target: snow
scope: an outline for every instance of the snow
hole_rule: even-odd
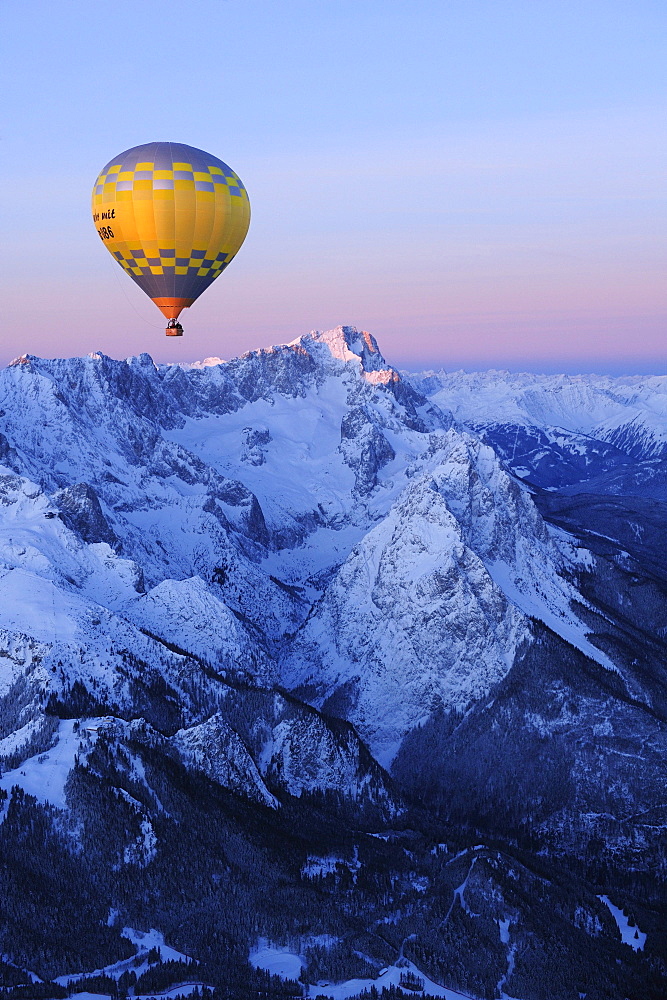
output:
[[[345,514],[349,495],[354,483],[354,474],[345,463],[338,449],[340,442],[340,413],[345,409],[346,387],[340,377],[330,376],[324,383],[306,392],[304,396],[285,396],[277,394],[250,402],[234,413],[186,419],[183,426],[165,433],[166,438],[181,445],[229,478],[240,479],[258,497],[267,523],[280,526],[300,513],[309,513],[321,503],[329,517]],[[265,463],[256,466],[243,461],[247,429],[270,427],[270,441],[262,447]]]
[[[172,741],[185,761],[198,770],[202,771],[223,786],[245,795],[249,798],[271,808],[280,808],[280,803],[267,788],[250,753],[236,732],[217,714],[204,723],[185,730],[180,730],[172,737]]]
[[[136,863],[143,867],[151,861],[155,856],[157,852],[157,838],[150,820],[144,817],[140,822],[140,833],[134,843],[126,846],[124,850],[124,863]],[[121,793],[125,790],[120,789]]]
[[[197,989],[201,990],[205,983],[197,982],[199,983],[183,983],[179,986],[172,986],[171,988],[160,993],[139,993],[135,994],[135,1000],[152,1000],[153,997],[175,997],[182,996],[187,997]],[[110,993],[89,993],[86,989],[82,992],[73,994],[76,1000],[109,1000]],[[59,983],[67,977],[61,976],[55,981]],[[96,975],[100,973],[92,973]]]
[[[153,928],[147,931],[141,931],[127,926],[122,929],[122,936],[128,939],[137,946],[140,952],[149,951],[154,948],[159,948],[163,961],[180,961],[187,962],[191,960],[190,957],[165,944],[164,935],[159,931]]]
[[[5,964],[22,972],[28,976],[31,983],[35,984],[44,982],[44,980],[31,970],[14,963],[10,958],[10,956],[6,953],[0,953],[0,958]]]
[[[104,994],[92,993],[88,991],[83,991],[76,994],[77,1000],[108,1000],[109,994]]]
[[[453,898],[448,911],[444,919],[443,924],[447,922],[456,904],[457,898],[460,905],[469,917],[476,917],[481,915],[472,911],[469,907],[465,899],[464,893],[473,870],[480,856],[476,854],[472,857],[468,871],[464,880],[460,885],[453,890]]]
[[[474,852],[487,850],[486,845],[476,845],[469,848],[465,848],[459,851],[447,861],[447,865],[450,865],[460,858]],[[437,845],[440,846],[446,847],[446,845]]]
[[[264,969],[285,979],[297,980],[305,963],[303,959],[288,948],[272,944],[265,938],[259,938],[255,949],[250,952],[249,961],[253,967]]]
[[[308,995],[309,997],[324,996],[329,997],[333,1000],[345,1000],[374,984],[379,990],[384,986],[399,985],[401,973],[411,971],[424,980],[424,991],[445,1000],[459,1000],[467,995],[440,986],[421,973],[413,963],[403,959],[403,964],[400,968],[393,965],[387,968],[375,979],[352,979],[341,983],[325,985],[310,985]],[[261,968],[287,979],[298,979],[305,962],[303,958],[288,948],[272,944],[265,938],[260,938],[254,950],[250,953],[249,961],[256,968]]]
[[[597,896],[608,908],[612,914],[616,922],[623,943],[629,945],[634,951],[643,951],[646,939],[646,933],[642,932],[637,926],[630,926],[628,917],[623,910],[612,903],[608,896],[604,895]]]
[[[505,563],[499,562],[488,565],[489,571],[494,580],[512,602],[526,614],[543,622],[553,631],[587,656],[605,668],[616,673],[621,673],[608,656],[590,642],[587,637],[588,631],[584,623],[576,617],[569,607],[569,601],[576,597],[572,588],[569,592],[559,579],[547,574],[542,577],[543,587],[521,588],[517,585],[513,569]]]
[[[41,719],[32,719],[19,729],[0,740],[0,757],[6,757],[20,749],[30,740],[32,736],[39,732],[41,728]]]
[[[0,395],[6,414],[3,430],[35,481],[6,472],[0,528],[0,603],[6,628],[52,647],[70,682],[77,679],[122,705],[130,684],[117,671],[113,639],[139,660],[158,663],[166,679],[187,705],[181,660],[163,644],[187,651],[221,672],[244,670],[262,684],[311,685],[317,707],[344,685],[359,686],[357,705],[348,712],[382,765],[390,765],[406,732],[428,717],[435,697],[463,711],[508,672],[533,614],[610,669],[569,607],[580,595],[564,581],[569,568],[588,559],[546,529],[529,496],[503,469],[493,451],[415,396],[422,429],[401,401],[400,384],[369,334],[343,326],[227,363],[215,358],[188,366],[155,366],[147,355],[118,363],[102,356],[56,362],[35,360],[2,373]],[[587,380],[553,381],[551,397],[534,380],[495,374],[486,377],[412,377],[434,398],[446,390],[456,396],[458,413],[471,395],[494,417],[500,393],[515,416],[523,410],[546,420],[590,405]],[[57,517],[49,493],[65,479],[95,484],[101,506],[123,547],[122,560],[106,541],[86,544]],[[665,394],[661,385],[630,382],[623,389],[595,388],[598,406],[618,409],[620,396]],[[137,414],[131,393],[116,384],[118,366],[147,399]],[[281,728],[272,734],[268,753],[294,753]],[[318,785],[293,770],[286,785],[293,794]],[[0,689],[17,677],[17,668],[0,663]],[[138,436],[155,443],[134,453],[127,444]],[[338,781],[355,784],[356,771],[337,768]],[[58,688],[57,677],[39,677],[46,689]],[[371,461],[382,440],[387,460]],[[74,389],[64,395],[58,390],[64,378]],[[160,649],[140,629],[162,640]],[[272,651],[282,644],[280,663]]]
[[[504,991],[504,986],[511,978],[514,970],[517,945],[515,942],[508,949],[508,962],[507,969],[497,983],[496,989],[502,1000],[518,1000],[510,996]]]
[[[187,983],[175,986],[163,992],[144,994],[135,994],[135,1000],[152,1000],[152,998],[158,998],[162,997],[169,998],[174,998],[178,996],[189,996],[197,989],[201,990],[206,984],[198,981],[193,983]]]
[[[188,363],[180,363],[182,367],[186,368],[199,369],[209,367],[216,367],[225,363],[224,359],[217,357],[210,357],[202,360]]]
[[[339,864],[345,864],[342,858],[332,857],[321,858],[309,856],[306,863],[302,866],[301,873],[303,877],[313,878],[319,876],[324,876],[335,873]]]
[[[25,570],[17,568],[4,571],[0,577],[0,605],[2,609],[2,623],[4,627],[30,635],[39,641],[65,643],[74,642],[76,637],[76,625],[73,612],[83,607],[83,602],[74,596],[62,591],[52,582]],[[17,551],[16,558],[21,558],[21,551]]]
[[[146,594],[133,596],[123,607],[123,611],[131,621],[209,662],[235,664],[242,656],[245,637],[242,627],[227,606],[209,591],[201,577],[197,576],[186,580],[165,580]]]
[[[437,692],[443,704],[463,708],[507,673],[526,623],[506,602],[491,580],[481,559],[465,543],[462,529],[430,475],[411,482],[387,516],[354,547],[284,658],[284,675],[290,685],[314,684],[322,691],[315,703],[319,707],[331,693],[345,684],[357,686],[358,696],[349,717],[357,726],[381,765],[389,766],[405,733],[427,717]],[[473,672],[467,666],[472,660],[477,666]]]
[[[74,765],[75,757],[80,748],[80,736],[75,730],[76,720],[61,720],[58,728],[56,744],[50,750],[32,757],[22,763],[18,768],[4,773],[0,779],[0,787],[9,793],[13,786],[19,786],[27,793],[34,796],[41,803],[48,803],[60,809],[66,809],[65,784],[70,772]]]
[[[387,968],[385,972],[374,979],[353,979],[341,983],[325,986],[313,985],[309,987],[309,996],[314,997],[322,995],[328,997],[332,1000],[344,1000],[374,985],[380,991],[382,987],[399,986],[401,973],[411,972],[421,978],[424,982],[424,992],[448,1000],[460,1000],[471,996],[442,986],[431,980],[410,961],[403,959],[402,967],[392,965]],[[422,994],[416,993],[414,997],[418,997]]]
[[[561,428],[570,432],[609,439],[612,432],[624,424],[640,425],[659,440],[667,440],[667,376],[627,376],[615,378],[597,375],[542,375],[496,371],[470,373],[458,371],[430,373],[409,376],[412,382],[440,407],[451,410],[458,419],[471,425],[489,423]]]
[[[178,961],[191,962],[190,957],[172,948],[164,943],[164,937],[162,933],[153,929],[143,932],[130,927],[124,927],[121,932],[122,936],[128,938],[137,948],[136,954],[131,957],[93,971],[62,975],[53,980],[64,987],[80,979],[91,976],[104,975],[117,980],[125,971],[132,970],[139,976],[149,968],[145,958],[149,951],[154,948],[160,948],[162,961]],[[111,921],[114,910],[108,915]],[[77,998],[83,994],[76,994]],[[193,987],[198,984],[189,984]]]

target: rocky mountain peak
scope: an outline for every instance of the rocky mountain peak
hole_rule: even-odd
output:
[[[360,362],[361,371],[371,373],[383,371],[392,372],[396,378],[398,374],[388,365],[379,348],[376,339],[369,333],[365,331],[360,331],[354,326],[341,325],[331,330],[325,331],[312,331],[292,342],[293,346],[299,344],[307,349],[312,343],[327,345],[332,357],[345,362]]]

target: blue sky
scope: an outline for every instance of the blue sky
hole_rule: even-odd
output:
[[[146,350],[161,361],[223,356],[289,340],[310,329],[350,323],[373,331],[390,361],[402,365],[546,370],[663,371],[666,300],[665,126],[667,10],[665,2],[570,0],[341,0],[122,0],[109,4],[5,0],[2,11],[4,107],[2,171],[4,338],[0,362],[24,352],[52,356],[100,349],[115,357]],[[248,187],[254,216],[246,243],[229,269],[182,318],[187,332],[182,341],[166,341],[159,312],[107,255],[90,221],[89,191],[100,168],[121,149],[164,138],[205,148],[232,165]]]

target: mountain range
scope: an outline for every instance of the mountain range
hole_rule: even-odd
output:
[[[400,372],[386,362],[371,334],[343,326],[234,359],[161,366],[145,354],[119,362],[99,353],[59,361],[21,356],[0,374],[0,975],[8,997],[58,996],[56,987],[141,993],[195,979],[227,996],[351,996],[408,968],[435,995],[550,1000],[663,998],[667,984],[667,684],[667,377],[544,376],[503,373]],[[147,933],[164,948],[148,960]]]

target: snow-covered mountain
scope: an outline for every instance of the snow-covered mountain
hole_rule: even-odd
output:
[[[667,376],[633,376],[615,377],[592,375],[551,375],[518,374],[502,371],[468,373],[433,372],[410,376],[410,382],[429,398],[451,410],[457,420],[469,425],[507,424],[544,429],[553,427],[609,443],[636,458],[658,457],[664,454],[667,443]]]
[[[21,595],[20,610],[5,622],[76,661],[67,679],[89,685],[77,661],[108,663],[115,653],[111,635],[142,662],[156,662],[146,647],[162,641],[158,663],[180,650],[260,683],[282,683],[332,711],[339,701],[384,764],[390,764],[403,736],[439,706],[464,710],[510,670],[519,642],[530,641],[527,616],[537,617],[609,669],[612,663],[586,639],[587,630],[571,611],[572,600],[586,603],[571,582],[577,566],[588,559],[546,526],[528,494],[479,440],[452,426],[450,414],[428,405],[385,362],[371,336],[341,327],[223,365],[156,368],[145,355],[122,364],[97,355],[64,363],[23,359],[8,370],[0,390],[5,438],[14,471],[35,476],[35,484],[8,474],[5,486],[11,529],[6,545],[6,587]],[[123,700],[115,673],[96,671],[97,698]],[[186,706],[183,682],[172,679],[179,703]],[[44,614],[49,602],[58,601],[57,611]],[[19,589],[17,573],[30,573]]]
[[[667,451],[667,376],[534,375],[495,371],[470,373],[441,371],[407,375],[408,381],[430,400],[452,411],[457,420],[489,439],[518,476],[534,478],[541,486],[577,489],[578,484],[596,479],[598,492],[626,492],[630,490],[639,495],[666,496],[664,461]]]
[[[631,864],[642,888],[632,905],[656,906],[660,891],[641,880],[650,867],[664,873],[666,730],[667,566],[649,541],[661,529],[667,420],[664,379],[513,376],[506,373],[401,375],[384,360],[372,335],[343,326],[226,362],[213,359],[191,365],[158,366],[146,355],[118,362],[102,355],[53,361],[24,356],[0,374],[0,729],[2,840],[31,806],[14,786],[35,797],[71,845],[92,844],[96,871],[141,870],[146,887],[168,862],[176,829],[196,831],[214,884],[216,851],[238,859],[249,918],[223,925],[242,951],[263,922],[275,934],[277,925],[255,887],[261,870],[295,887],[288,908],[311,910],[313,856],[336,902],[304,935],[326,934],[329,967],[374,969],[403,954],[402,939],[377,927],[402,927],[406,912],[422,913],[411,959],[443,982],[445,945],[435,945],[435,884],[417,871],[432,849],[423,842],[401,854],[402,827],[466,847],[482,838],[543,855],[611,890]],[[486,918],[516,927],[502,932],[489,981],[530,983],[532,972],[509,958],[529,935],[545,938],[525,904],[500,917],[488,902],[506,892],[488,883]],[[94,795],[122,805],[125,816],[105,850],[96,846]],[[369,941],[355,944],[342,888],[350,878],[358,896]],[[610,923],[589,893],[574,926],[584,939]],[[147,908],[141,918],[177,935],[173,907]],[[447,981],[480,992],[487,981],[479,971]],[[461,927],[472,919],[480,950],[491,947],[474,911],[466,908]],[[226,833],[224,851],[205,819],[204,800]],[[390,885],[408,885],[399,920],[397,896],[379,887],[391,870]],[[323,956],[301,941],[304,968],[320,968]],[[296,869],[285,859],[295,822],[299,828]],[[204,955],[202,940],[178,939],[181,951]],[[263,823],[276,826],[279,848],[263,840]],[[99,892],[112,910],[122,905],[108,886]],[[17,936],[8,936],[0,951],[17,956]],[[121,903],[140,918],[128,888]],[[506,881],[513,861],[497,860]]]

